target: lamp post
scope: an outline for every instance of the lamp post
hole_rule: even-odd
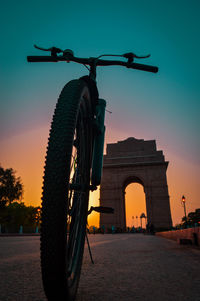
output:
[[[136,216],[136,227],[138,227],[138,216]]]
[[[39,207],[37,208],[36,217],[36,231],[34,232],[39,233],[39,225],[41,217],[41,208]]]
[[[133,228],[134,226],[134,216],[132,216],[133,224]]]
[[[184,195],[182,197],[182,204],[184,208],[185,220],[187,226],[187,221],[186,208],[186,199]]]

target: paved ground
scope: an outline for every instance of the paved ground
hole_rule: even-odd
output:
[[[167,240],[159,237],[136,234],[118,234],[114,235],[89,235],[95,264],[91,264],[87,248],[85,250],[84,260],[77,301],[142,301],[200,301],[200,250],[185,246],[179,246],[176,242]],[[46,301],[42,288],[40,270],[39,247],[39,237],[0,237],[0,301]]]

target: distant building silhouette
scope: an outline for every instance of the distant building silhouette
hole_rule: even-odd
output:
[[[147,218],[147,222],[154,225],[155,229],[167,229],[171,228],[172,224],[167,181],[166,173],[168,162],[166,162],[162,151],[157,151],[156,146],[156,141],[152,140],[146,141],[142,139],[128,138],[126,140],[107,145],[107,152],[104,156],[103,171],[103,175],[100,190],[100,202],[101,206],[106,206],[114,208],[114,214],[108,215],[102,213],[100,216],[100,225],[111,229],[113,224],[117,228],[126,229],[125,200],[125,188],[131,183],[138,183],[143,185],[146,198]]]

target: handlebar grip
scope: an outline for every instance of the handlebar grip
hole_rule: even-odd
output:
[[[30,62],[58,62],[58,58],[51,56],[27,56],[27,61]]]
[[[131,65],[127,67],[130,68],[146,71],[149,72],[157,73],[158,71],[158,67],[154,66],[147,65],[135,63],[131,63],[133,64],[129,64]]]

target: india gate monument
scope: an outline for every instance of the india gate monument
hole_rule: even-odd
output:
[[[114,208],[114,214],[109,214],[101,213],[100,218],[100,226],[105,226],[105,228],[110,228],[114,226],[117,228],[126,229],[125,190],[128,185],[132,183],[138,183],[143,186],[146,199],[147,222],[154,225],[155,229],[167,229],[171,228],[172,224],[167,181],[166,173],[168,165],[161,150],[157,151],[155,139],[146,141],[142,139],[128,138],[128,139],[107,145],[106,155],[104,155],[102,180],[100,190],[100,205]]]

